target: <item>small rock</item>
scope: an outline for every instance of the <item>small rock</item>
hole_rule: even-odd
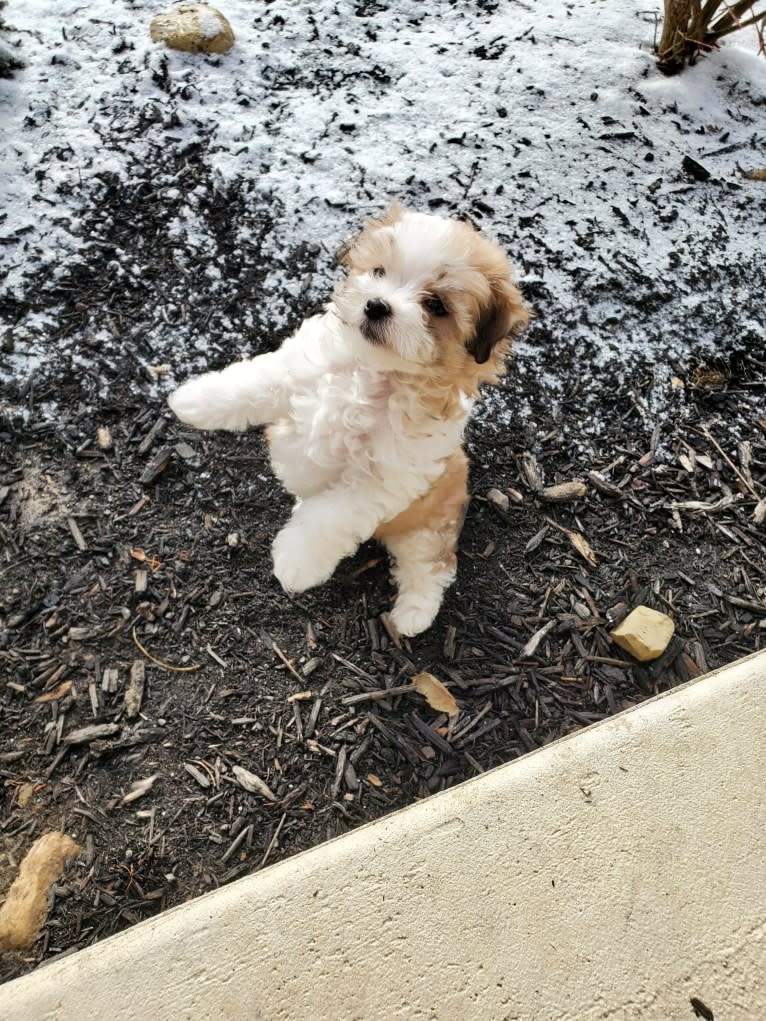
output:
[[[496,488],[491,488],[487,494],[487,499],[496,506],[504,511],[508,511],[510,504],[509,496]]]
[[[185,460],[190,460],[196,457],[196,451],[187,443],[182,441],[176,444],[174,448],[179,457]]]
[[[667,615],[641,604],[633,610],[618,627],[610,633],[614,642],[641,662],[651,661],[662,655],[674,634],[675,626],[673,620]]]
[[[231,548],[237,548],[240,544],[240,537],[238,532],[232,532],[227,535],[226,540],[226,544]]]
[[[221,54],[229,51],[234,43],[234,35],[230,24],[223,14],[214,8],[202,3],[183,3],[152,19],[150,26],[150,33],[153,42],[164,42],[168,47],[190,53],[203,52]]]

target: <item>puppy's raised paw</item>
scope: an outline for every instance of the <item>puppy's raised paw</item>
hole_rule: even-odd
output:
[[[168,403],[171,409],[182,422],[200,429],[209,430],[221,429],[235,431],[244,430],[248,424],[246,411],[236,393],[232,389],[230,379],[223,378],[223,373],[211,372],[187,381],[168,397]]]

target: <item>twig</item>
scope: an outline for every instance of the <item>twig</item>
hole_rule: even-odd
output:
[[[707,427],[703,426],[702,430],[692,430],[695,432],[704,436],[712,443],[756,501],[760,501],[760,496],[735,465],[710,433]]]
[[[178,666],[170,664],[157,658],[153,655],[142,645],[137,636],[135,626],[132,631],[132,636],[136,645],[143,654],[151,661],[163,669],[173,672],[193,672],[200,668],[200,664],[194,664],[186,666]]]
[[[343,705],[354,705],[367,700],[379,700],[412,692],[416,690],[415,685],[411,683],[387,689],[381,689],[363,692],[356,694],[344,697],[340,700]]]
[[[272,638],[271,642],[273,650],[285,666],[301,684],[305,683],[305,679],[296,671],[291,662]]]
[[[279,823],[262,859],[259,867],[261,868],[265,865],[268,858],[276,843],[286,818],[287,813],[284,813],[281,818]]]

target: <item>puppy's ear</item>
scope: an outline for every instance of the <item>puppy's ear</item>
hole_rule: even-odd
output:
[[[392,226],[403,218],[406,211],[403,205],[395,199],[381,216],[368,221],[367,227],[371,229],[375,229]]]
[[[359,231],[339,247],[335,254],[336,263],[346,268],[350,268],[352,261],[351,255],[354,249],[364,234],[386,227],[390,227],[403,218],[406,210],[398,201],[394,201],[380,216],[368,220],[363,229]]]
[[[466,345],[468,351],[479,365],[488,361],[495,346],[501,341],[510,336],[516,336],[522,332],[533,314],[524,301],[520,291],[510,278],[503,278],[492,281],[489,301],[481,312],[474,337]]]
[[[356,244],[361,232],[358,232],[339,246],[335,253],[335,262],[339,265],[349,269],[350,263],[350,255],[353,249]]]

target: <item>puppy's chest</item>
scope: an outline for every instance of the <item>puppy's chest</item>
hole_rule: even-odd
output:
[[[291,399],[290,419],[281,423],[279,431],[286,440],[299,442],[304,456],[317,465],[330,468],[335,464],[346,464],[350,461],[367,463],[375,455],[381,440],[398,430],[390,407],[393,390],[390,381],[378,374],[366,371],[349,372],[329,371],[297,384]]]

